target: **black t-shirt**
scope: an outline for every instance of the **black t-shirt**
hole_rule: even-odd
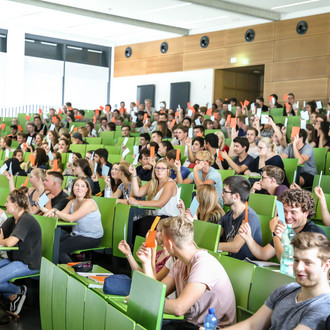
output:
[[[39,224],[37,220],[31,215],[25,212],[20,218],[16,224],[14,217],[8,218],[2,226],[4,238],[9,238],[7,237],[13,236],[19,239],[19,241],[16,246],[19,248],[18,250],[8,251],[9,260],[14,261],[20,261],[27,265],[28,265],[29,269],[34,270],[40,269],[41,260],[42,254],[42,240],[41,229]]]
[[[137,174],[141,181],[149,181],[151,180],[153,168],[149,169],[151,170],[145,170],[140,164],[136,169]]]
[[[58,195],[51,199],[51,204],[52,208],[55,208],[59,210],[59,211],[63,210],[69,201],[68,196],[63,190],[58,194]]]

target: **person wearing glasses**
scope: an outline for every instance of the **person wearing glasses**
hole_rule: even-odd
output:
[[[177,186],[175,181],[170,178],[170,165],[165,159],[161,159],[156,163],[153,171],[151,180],[146,184],[140,187],[139,186],[136,170],[133,164],[130,165],[129,170],[132,175],[132,192],[134,197],[142,197],[147,196],[147,200],[138,200],[133,197],[128,197],[128,204],[137,206],[154,207],[160,208],[161,209],[152,210],[150,216],[145,216],[140,219],[135,221],[133,225],[133,238],[137,235],[145,236],[156,216],[160,216],[162,218],[179,215],[180,211],[177,207]]]
[[[195,183],[197,188],[202,185],[206,184],[213,185],[216,189],[220,205],[223,206],[223,200],[221,195],[222,191],[222,178],[220,173],[215,169],[212,166],[214,162],[214,158],[209,151],[203,150],[205,151],[200,151],[196,153],[196,157],[195,162],[196,164],[193,170],[186,179],[183,180],[181,172],[179,166],[177,166],[177,182],[187,184]]]

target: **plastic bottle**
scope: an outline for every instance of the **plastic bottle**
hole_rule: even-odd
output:
[[[215,309],[213,308],[209,308],[209,312],[208,314],[205,318],[204,322],[204,326],[205,330],[215,330],[218,324],[218,321],[216,316],[215,315]]]
[[[68,195],[72,194],[71,193],[72,188],[73,184],[73,179],[70,179],[69,184],[68,182],[67,192],[68,190]]]
[[[107,184],[104,191],[104,197],[107,198],[111,198],[112,190],[111,191],[111,187],[107,182]]]
[[[283,232],[281,242],[284,249],[284,251],[281,257],[280,268],[280,272],[289,276],[294,276],[293,269],[293,261],[294,263],[293,254],[293,246],[291,245],[291,241],[295,234],[294,230],[292,229],[292,225],[288,224],[287,227]]]

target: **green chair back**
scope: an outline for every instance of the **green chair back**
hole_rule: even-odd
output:
[[[271,216],[257,214],[260,222],[261,227],[262,237],[263,246],[264,246],[269,243],[272,239],[272,232],[270,231],[269,222],[272,218]]]
[[[51,297],[52,301],[52,317],[53,329],[65,329],[66,315],[66,310],[67,290],[69,275],[61,269],[59,267],[55,267],[54,270],[52,293]]]
[[[122,150],[120,146],[104,146],[104,147],[108,152],[108,154],[122,154]]]
[[[280,273],[274,272],[268,269],[260,267],[256,267],[252,280],[249,298],[248,305],[248,310],[254,313],[261,307],[272,292],[277,288],[283,285],[288,284],[295,281],[295,278]]]
[[[103,330],[105,329],[106,319],[107,305],[108,305],[107,301],[103,299],[100,295],[88,289],[86,292],[86,296],[84,312],[84,329]]]
[[[135,137],[128,137],[128,142],[127,140],[126,146],[133,146],[135,142]],[[125,138],[121,136],[118,137],[117,138],[117,146],[121,146]],[[121,133],[119,134],[121,135]]]
[[[328,149],[327,147],[322,147],[324,148],[313,148],[315,158],[315,162],[316,164],[318,173],[320,173],[322,170],[324,173],[325,168],[326,156]]]
[[[42,234],[42,256],[46,258],[51,261],[53,260],[53,251],[54,243],[55,229],[57,225],[57,218],[53,217],[47,217],[40,215],[34,215],[34,216],[38,222],[41,228]]]
[[[116,163],[120,163],[121,161],[122,155],[120,154],[109,154],[108,157],[108,161],[113,164]]]
[[[294,173],[297,169],[298,165],[298,159],[294,158],[285,158],[287,159],[282,159],[284,164],[284,168],[286,175],[287,178],[290,184],[292,184],[293,183]]]
[[[133,256],[136,261],[140,264],[141,263],[139,259],[136,254],[139,248],[142,244],[143,243],[145,242],[145,238],[141,236],[137,235],[135,238],[133,250]]]
[[[104,148],[104,145],[102,144],[90,144],[86,145],[86,153],[91,150],[94,151],[96,151],[98,149]]]
[[[83,329],[84,321],[83,314],[84,316],[84,310],[86,291],[87,290],[86,286],[72,277],[69,276],[68,280],[68,284],[66,302],[66,329],[75,330],[79,330]]]
[[[318,225],[318,228],[319,226],[322,230],[323,228],[323,230],[326,234],[328,238],[329,241],[330,239],[330,227],[329,227],[322,225]]]
[[[111,305],[109,304],[107,305],[106,314],[105,329],[119,329],[132,330],[137,329],[134,321],[120,311]],[[143,329],[145,328],[140,328]]]
[[[209,250],[217,253],[220,237],[221,229],[221,225],[216,224],[200,220],[196,220],[193,222],[194,228],[194,238],[195,242],[199,248],[201,248]]]
[[[17,176],[15,182],[15,187],[16,189],[22,186],[24,183],[26,179],[26,176]],[[28,188],[32,187],[31,182],[30,184],[30,180],[28,180],[27,186]]]
[[[181,188],[181,198],[185,205],[186,209],[189,208],[192,200],[192,196],[194,188],[194,184],[177,184],[178,188]]]
[[[39,290],[40,312],[40,316],[42,329],[53,329],[52,324],[52,305],[53,283],[53,277],[54,269],[56,268],[54,264],[45,258],[42,258],[41,262],[40,277]]]
[[[322,175],[321,181],[320,185],[325,195],[326,194],[330,194],[330,175]],[[314,191],[314,188],[318,185],[319,181],[320,175],[315,175],[314,178],[313,182],[312,191]]]
[[[72,144],[70,145],[70,149],[72,152],[76,152],[79,153],[84,157],[86,153],[86,146],[88,145],[82,144]]]
[[[299,116],[289,116],[287,117],[288,119],[288,125],[292,126],[296,126],[300,127],[301,123],[301,117]]]
[[[330,152],[327,152],[326,157],[325,172],[326,175],[330,175]]]
[[[100,137],[86,137],[85,141],[86,139],[86,143],[87,142],[90,144],[102,144],[102,138]]]
[[[9,186],[8,188],[2,187],[0,187],[0,207],[4,207],[6,203],[7,198],[9,194]]]
[[[248,202],[249,206],[258,214],[264,215],[268,215],[272,217],[274,216],[276,201],[276,196],[270,195],[251,193]]]
[[[322,220],[321,205],[319,201],[314,192],[313,191],[312,195],[315,201],[315,215],[313,219]],[[324,194],[325,196],[327,207],[329,211],[330,208],[330,194]]]
[[[234,290],[236,302],[236,305],[242,307],[246,309],[248,305],[248,300],[250,288],[250,284],[252,280],[252,277],[256,267],[254,264],[226,256],[221,256],[219,260],[221,264],[224,268],[228,275],[232,284]]]
[[[270,109],[270,114],[272,117],[276,117],[284,115],[283,114],[283,108],[274,108]]]
[[[128,222],[129,218],[130,206],[126,204],[117,204],[115,210],[115,214],[113,232],[113,256],[125,258],[125,256],[120,250],[119,252],[118,246],[119,242],[124,239],[124,228],[126,227],[126,235],[128,236]],[[125,238],[129,243],[130,239],[131,238],[127,237],[125,237]]]
[[[222,182],[228,177],[230,176],[234,176],[235,174],[235,170],[224,170],[218,169],[220,170],[217,170],[220,174],[222,178]]]
[[[0,175],[0,187],[4,188],[8,188],[9,190],[9,181],[5,175]],[[15,178],[14,179],[15,181]]]
[[[127,316],[134,320],[137,323],[148,329],[154,329],[156,330],[161,329],[164,307],[165,301],[166,285],[151,278],[136,270],[133,274],[130,294],[130,298],[128,302],[127,312]]]

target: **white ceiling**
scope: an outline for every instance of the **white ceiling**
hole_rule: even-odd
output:
[[[211,0],[175,0],[60,0],[49,1],[29,0],[0,0],[0,28],[9,29],[20,29],[27,33],[44,35],[46,36],[112,46],[157,40],[176,37],[186,34],[194,34],[265,23],[272,21],[269,16],[277,14],[279,19],[286,19],[330,12],[329,0],[248,0],[233,0],[229,1]],[[118,21],[118,16],[131,19],[122,22],[111,21],[113,14]],[[217,9],[229,4],[231,10]],[[271,9],[279,6],[292,5],[287,7]],[[148,23],[157,23],[151,28]],[[65,8],[57,5],[68,6],[73,8]],[[173,28],[181,28],[177,31]],[[78,13],[79,9],[83,9]]]

